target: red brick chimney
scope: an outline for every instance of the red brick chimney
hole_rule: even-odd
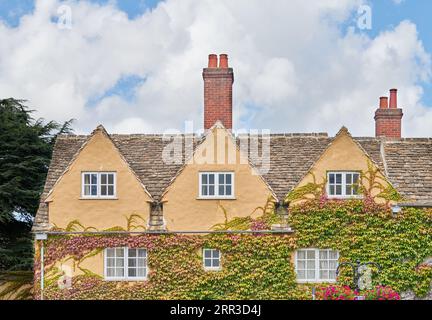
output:
[[[387,97],[380,97],[380,104],[379,108],[375,111],[376,133],[376,137],[383,137],[395,139],[401,139],[401,122],[403,115],[402,109],[397,107],[397,89],[390,89],[390,104]]]
[[[214,125],[216,121],[220,120],[227,129],[232,129],[232,90],[234,79],[233,69],[228,67],[228,56],[225,54],[221,54],[219,60],[219,66],[218,63],[218,56],[210,53],[208,67],[203,69],[204,89],[204,129],[209,129]]]

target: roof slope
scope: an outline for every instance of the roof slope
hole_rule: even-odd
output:
[[[388,141],[370,137],[354,138],[377,165],[401,194],[414,200],[432,200],[432,139],[403,139],[395,141]],[[270,170],[262,176],[279,199],[283,199],[290,190],[295,187],[323,152],[334,139],[323,133],[312,134],[276,134],[270,135]],[[164,191],[181,168],[186,156],[182,147],[182,163],[165,164],[163,160],[162,153],[164,149],[171,141],[164,141],[163,135],[151,135],[139,134],[127,135],[111,134],[111,139],[151,195],[156,200],[160,200]],[[88,140],[89,136],[64,135],[58,137],[54,147],[54,151],[45,186],[41,199],[41,204],[35,219],[33,231],[48,229],[47,205],[43,202],[56,182],[66,169],[83,144]],[[250,162],[258,168],[260,167],[259,158],[262,147],[262,138],[258,138],[258,157],[251,157]],[[194,147],[202,141],[203,136],[194,136]],[[255,139],[257,136],[242,135],[237,138],[238,144],[242,138]],[[184,134],[179,136],[184,140]]]
[[[87,140],[89,136],[82,136],[66,135],[57,137],[53,150],[52,158],[50,164],[47,176],[38,211],[33,224],[33,230],[36,231],[48,228],[48,210],[47,205],[44,201],[56,182],[67,168],[73,157]]]
[[[389,141],[384,144],[384,149],[387,166],[388,177],[396,189],[400,191],[403,195],[413,200],[428,201],[432,200],[432,139],[404,139],[396,141]]]

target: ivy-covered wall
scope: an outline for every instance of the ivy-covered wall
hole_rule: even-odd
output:
[[[51,236],[46,244],[45,262],[46,266],[45,299],[311,299],[311,285],[300,285],[296,283],[292,254],[296,248],[316,247],[337,249],[340,253],[340,262],[357,260],[378,262],[382,267],[381,273],[374,278],[374,283],[389,286],[400,292],[412,290],[419,296],[425,295],[430,289],[432,277],[432,267],[422,263],[432,255],[432,210],[406,209],[394,217],[387,206],[377,204],[367,198],[363,200],[340,201],[312,200],[290,209],[289,224],[296,231],[292,234],[276,235],[251,234],[245,235],[234,234],[186,235],[150,235],[128,236],[123,235],[99,236]],[[132,283],[104,281],[100,276],[80,267],[82,261],[100,253],[103,248],[122,246],[148,248],[149,281]],[[55,266],[56,262],[64,261],[71,258],[84,274],[72,277],[72,288],[59,289],[58,281],[63,274]],[[223,253],[222,260],[223,269],[219,272],[203,271],[201,251],[204,247],[220,249]],[[35,263],[35,296],[39,298],[40,263],[37,252]],[[344,269],[338,280],[339,284],[352,284],[350,270]],[[268,228],[265,221],[250,221],[251,228],[258,226]]]

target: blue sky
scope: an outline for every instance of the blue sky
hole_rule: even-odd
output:
[[[236,71],[235,96],[237,122],[247,128],[268,128],[280,131],[326,131],[334,134],[341,125],[346,125],[358,135],[369,135],[373,128],[373,122],[363,125],[350,111],[365,106],[363,121],[371,118],[379,96],[387,93],[389,88],[399,86],[402,107],[411,106],[407,113],[407,133],[415,135],[432,134],[428,121],[423,120],[426,111],[432,120],[432,80],[422,78],[420,70],[426,70],[428,61],[414,61],[426,56],[418,44],[422,42],[427,56],[432,54],[432,0],[366,0],[372,10],[372,26],[370,30],[356,28],[357,12],[353,11],[351,17],[341,24],[336,32],[323,22],[314,21],[321,18],[314,11],[328,13],[314,2],[274,1],[270,8],[259,0],[244,9],[244,2],[193,0],[176,1],[166,0],[166,5],[156,10],[159,0],[86,0],[101,5],[114,4],[118,9],[109,7],[110,12],[120,10],[126,13],[129,21],[104,20],[102,29],[97,24],[89,32],[85,23],[86,15],[72,2],[78,22],[69,43],[63,40],[64,31],[50,29],[46,23],[38,32],[31,23],[20,25],[20,18],[35,12],[35,0],[0,0],[0,19],[9,27],[0,31],[9,45],[0,47],[0,58],[3,62],[3,71],[0,75],[0,90],[9,95],[29,100],[42,117],[59,121],[78,117],[78,132],[89,132],[98,121],[117,131],[138,130],[160,131],[154,124],[163,122],[166,126],[180,128],[185,114],[198,122],[202,116],[201,68],[205,65],[207,53],[228,53]],[[401,51],[394,56],[381,57],[383,66],[368,60],[381,50],[386,51],[394,49]],[[337,14],[346,12],[343,2],[322,1]],[[28,63],[35,63],[31,77],[38,77],[40,83],[30,82],[26,73]],[[345,39],[348,28],[356,34],[355,39]],[[94,38],[100,47],[95,47],[88,41],[87,34]],[[183,110],[175,117],[167,110],[171,108]],[[385,69],[385,75],[371,79],[370,74],[377,74]],[[55,103],[54,99],[62,99],[64,111]],[[152,111],[154,118],[146,119],[147,108]],[[174,61],[183,62],[180,68],[173,68]],[[105,74],[106,66],[113,66],[113,72]],[[70,68],[61,59],[62,55],[70,61]],[[99,7],[92,7],[93,14],[100,14]],[[79,56],[83,50],[90,50],[87,56]],[[145,50],[141,57],[136,54],[137,50]],[[261,64],[255,65],[255,59],[263,59]],[[204,32],[213,32],[214,37],[208,37]],[[308,16],[301,19],[298,10]],[[223,24],[217,15],[225,15]],[[381,36],[384,31],[388,31],[389,37]],[[39,21],[33,13],[31,21]],[[261,18],[260,27],[254,22]],[[288,37],[286,41],[280,42],[281,37]],[[412,23],[402,25],[406,19]],[[150,14],[138,20],[146,12]],[[369,74],[361,75],[362,70]]]
[[[34,0],[0,0],[0,18],[6,21],[9,25],[14,26],[18,26],[20,17],[26,14],[31,13],[34,9]],[[138,16],[142,14],[147,10],[154,8],[158,4],[159,0],[121,0],[116,2],[118,8],[127,13],[130,19],[133,19]],[[90,0],[91,2],[98,3],[102,5],[113,1],[111,0]]]
[[[416,24],[420,39],[422,40],[427,52],[432,53],[432,20],[430,16],[432,13],[432,1],[428,0],[403,0],[400,2],[393,0],[377,0],[369,2],[372,8],[373,17],[372,29],[361,31],[367,33],[372,36],[376,36],[381,32],[392,28],[396,26],[402,21],[408,19]],[[34,0],[0,0],[0,18],[7,22],[11,26],[18,26],[20,17],[33,11],[34,7]],[[142,14],[147,10],[152,10],[161,0],[121,0],[116,2],[118,8],[127,13],[129,18],[133,19]],[[130,97],[130,91],[141,81],[133,77],[125,81],[122,77],[116,86],[107,91],[106,96],[108,96],[114,92],[125,92],[128,100]],[[421,83],[425,90],[423,101],[427,106],[432,106],[432,83]],[[92,2],[98,3],[102,5],[113,1],[111,0],[89,0]],[[350,25],[350,20],[346,23]]]
[[[398,4],[393,0],[377,0],[371,2],[373,13],[373,25],[371,30],[366,32],[373,36],[375,36],[384,30],[388,30],[396,26],[403,20],[409,20],[416,24],[419,35],[427,52],[432,53],[432,21],[431,17],[432,11],[432,1],[428,0],[404,0]],[[423,101],[427,106],[432,106],[432,86],[430,82],[428,83],[421,83],[425,91]]]

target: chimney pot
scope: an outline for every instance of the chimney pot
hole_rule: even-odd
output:
[[[224,69],[228,68],[228,55],[226,54],[220,54],[219,64],[219,68],[223,68]]]
[[[209,55],[209,67],[203,69],[204,91],[204,129],[207,130],[211,128],[219,119],[227,129],[232,129],[232,96],[234,77],[233,71],[228,65],[227,55],[222,54],[220,57],[220,64],[218,69],[217,64],[217,55]]]
[[[209,57],[208,64],[208,68],[217,68],[218,66],[218,59],[216,54],[210,54]]]
[[[390,89],[390,103],[389,108],[396,109],[397,107],[397,89]]]
[[[380,103],[379,107],[382,109],[387,109],[388,107],[388,97],[380,97]]]
[[[401,139],[401,132],[403,112],[402,109],[397,108],[397,89],[390,89],[390,106],[388,107],[388,97],[380,97],[380,104],[379,108],[375,111],[375,117],[376,137],[384,137],[388,139]]]

